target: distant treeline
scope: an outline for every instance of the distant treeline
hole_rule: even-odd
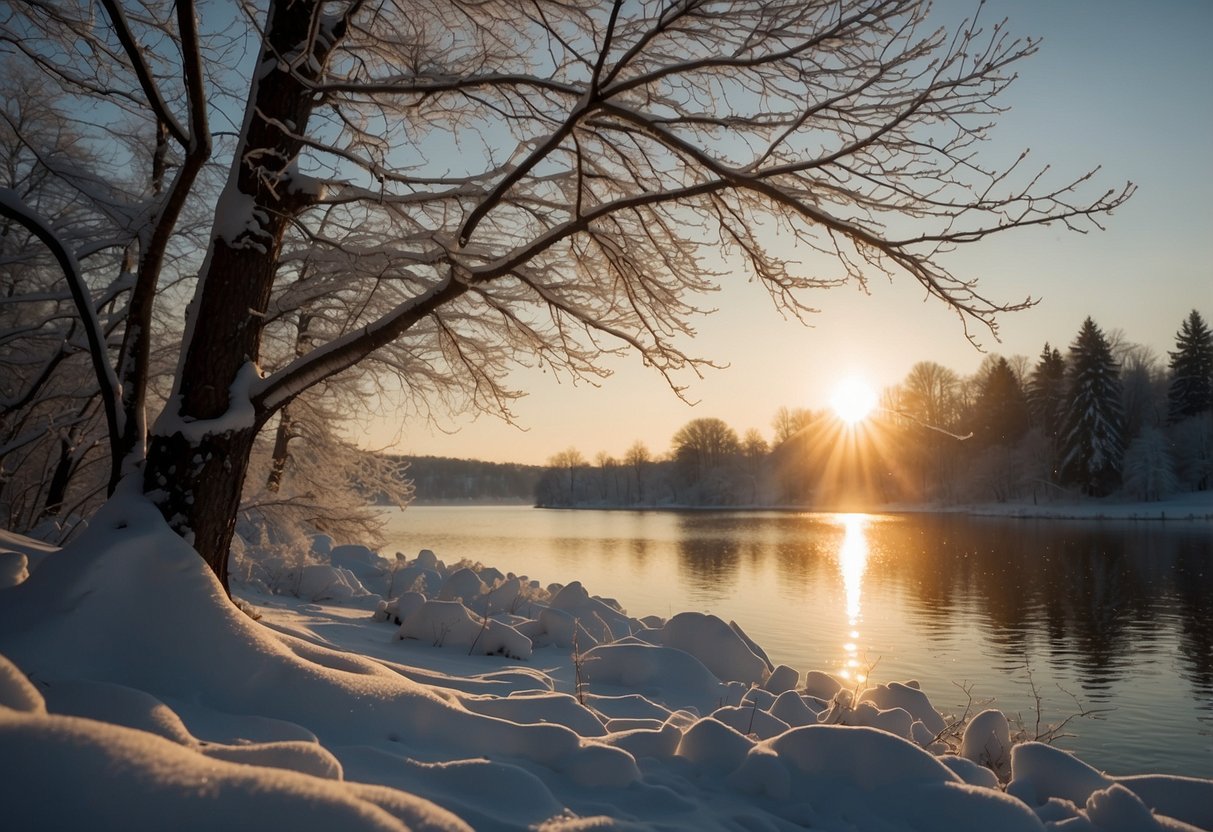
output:
[[[442,457],[423,456],[402,458],[409,464],[404,475],[412,481],[415,491],[414,502],[418,504],[449,503],[533,503],[537,483],[544,470],[542,466],[490,462]]]
[[[1183,321],[1167,360],[1115,331],[1107,335],[1088,317],[1066,354],[1046,343],[1038,358],[988,356],[975,375],[966,378],[935,362],[918,362],[902,383],[884,391],[879,407],[859,426],[847,427],[833,412],[781,408],[775,416],[770,441],[754,429],[741,436],[721,419],[695,418],[673,436],[668,453],[654,453],[637,441],[621,459],[599,452],[592,462],[572,447],[553,456],[537,485],[536,504],[544,506],[767,506],[853,507],[896,502],[966,503],[1119,494],[1131,499],[1156,500],[1173,493],[1208,489],[1213,481],[1213,333],[1195,310]]]

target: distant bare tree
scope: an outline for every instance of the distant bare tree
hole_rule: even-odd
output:
[[[900,385],[895,388],[888,402],[895,420],[905,432],[903,453],[910,468],[917,471],[921,496],[951,496],[952,474],[957,455],[957,442],[969,433],[955,433],[962,410],[961,379],[954,371],[935,362],[922,361],[915,364]]]
[[[760,491],[759,487],[763,477],[770,450],[770,446],[757,429],[751,428],[742,437],[740,448],[740,452],[744,462],[744,469],[751,486],[749,502],[757,504]]]
[[[588,462],[582,453],[573,446],[551,456],[547,462],[548,470],[540,482],[541,502],[546,505],[574,505],[579,499],[579,491],[582,485],[582,475],[588,467]]]
[[[646,499],[646,484],[648,477],[648,469],[653,464],[653,459],[647,447],[640,441],[636,441],[630,446],[625,454],[624,463],[631,469],[633,477],[636,483],[636,491],[635,502],[644,503]]]
[[[814,422],[815,416],[811,410],[800,408],[789,408],[785,406],[779,408],[772,422],[774,433],[773,445],[778,447]]]
[[[573,376],[602,376],[602,352],[635,349],[673,384],[707,363],[685,351],[700,297],[735,276],[756,278],[781,308],[798,316],[810,309],[802,291],[896,274],[913,280],[956,312],[969,337],[1028,300],[998,301],[946,266],[947,251],[1013,228],[1053,223],[1081,230],[1123,202],[1132,188],[1088,193],[1091,174],[1058,181],[1020,159],[1000,168],[978,154],[1018,62],[1036,52],[1036,41],[1012,38],[1002,22],[964,21],[954,32],[928,29],[925,0],[583,0],[440,2],[405,0],[273,0],[209,7],[204,27],[191,0],[68,0],[15,4],[0,23],[0,41],[17,57],[99,112],[118,111],[154,143],[150,194],[122,222],[137,251],[122,346],[114,363],[96,364],[103,399],[113,402],[114,470],[139,479],[166,518],[225,580],[228,546],[255,436],[302,392],[395,345],[402,387],[509,414],[505,373],[516,359]],[[230,164],[186,324],[168,406],[149,428],[144,416],[149,382],[148,339],[160,273],[186,201],[198,195],[202,168],[216,147]],[[342,326],[267,376],[260,366],[273,299],[294,274],[283,257],[303,248],[314,265],[307,300],[343,304]],[[0,213],[38,232],[73,280],[79,257],[117,257],[113,250],[75,252],[27,200],[6,191]],[[791,262],[810,249],[837,258],[835,275],[800,274]],[[231,145],[210,124],[243,107]],[[768,234],[777,229],[797,246],[772,249]],[[98,182],[125,163],[117,157],[97,169]],[[255,42],[256,58],[242,61],[241,49]]]

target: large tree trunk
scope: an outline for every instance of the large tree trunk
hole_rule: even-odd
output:
[[[270,299],[284,235],[292,219],[314,202],[314,193],[294,186],[293,167],[315,100],[297,74],[318,75],[335,40],[320,38],[309,44],[315,0],[296,0],[271,4],[260,64],[273,67],[256,81],[248,102],[244,132],[234,156],[232,173],[216,208],[216,223],[187,326],[185,352],[169,407],[150,438],[143,485],[172,527],[193,545],[226,586],[228,553],[254,438],[270,414],[256,411],[243,389],[259,359],[264,316]],[[295,62],[293,72],[277,56],[298,54],[311,50],[316,60]],[[295,133],[284,131],[283,125],[295,125]]]
[[[209,434],[198,439],[188,439],[179,432],[167,437],[153,436],[150,446],[144,486],[172,528],[194,547],[228,590],[228,554],[237,519],[241,493],[256,429],[246,428],[236,431]]]

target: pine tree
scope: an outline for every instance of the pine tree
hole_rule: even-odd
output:
[[[1046,341],[1028,386],[1027,394],[1029,409],[1033,424],[1047,440],[1050,452],[1049,469],[1053,478],[1057,477],[1056,462],[1060,446],[1059,438],[1061,418],[1066,398],[1066,363],[1060,352]]]
[[[981,446],[998,445],[1010,445],[1023,436],[1029,426],[1029,414],[1027,400],[1018,378],[1005,358],[999,357],[992,365],[988,374],[980,380],[980,388],[976,404],[976,422],[975,438]]]
[[[1181,326],[1176,338],[1177,351],[1169,352],[1172,377],[1168,391],[1168,414],[1170,423],[1176,423],[1213,407],[1213,334],[1197,310],[1193,310]]]
[[[1112,356],[1109,343],[1094,321],[1088,316],[1071,347],[1067,377],[1067,400],[1061,427],[1061,453],[1060,476],[1064,483],[1079,486],[1086,494],[1099,496],[1109,493],[1118,483],[1123,457],[1123,415],[1119,369]]]

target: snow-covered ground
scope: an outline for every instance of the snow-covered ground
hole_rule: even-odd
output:
[[[1101,830],[1105,832],[1213,829],[1213,781],[1169,776],[1114,777],[1094,770],[1069,754],[1041,743],[1010,744],[1007,722],[998,711],[981,712],[959,727],[912,681],[851,690],[827,674],[775,666],[737,625],[698,612],[638,620],[575,583],[550,587],[479,565],[449,565],[424,550],[415,559],[386,562],[361,546],[321,547],[325,560],[287,576],[300,597],[266,594],[255,581],[238,592],[254,619],[231,604],[200,559],[141,500],[112,500],[79,538],[60,553],[7,534],[0,539],[0,636],[0,829],[289,829],[293,830],[569,828],[901,830]]]

